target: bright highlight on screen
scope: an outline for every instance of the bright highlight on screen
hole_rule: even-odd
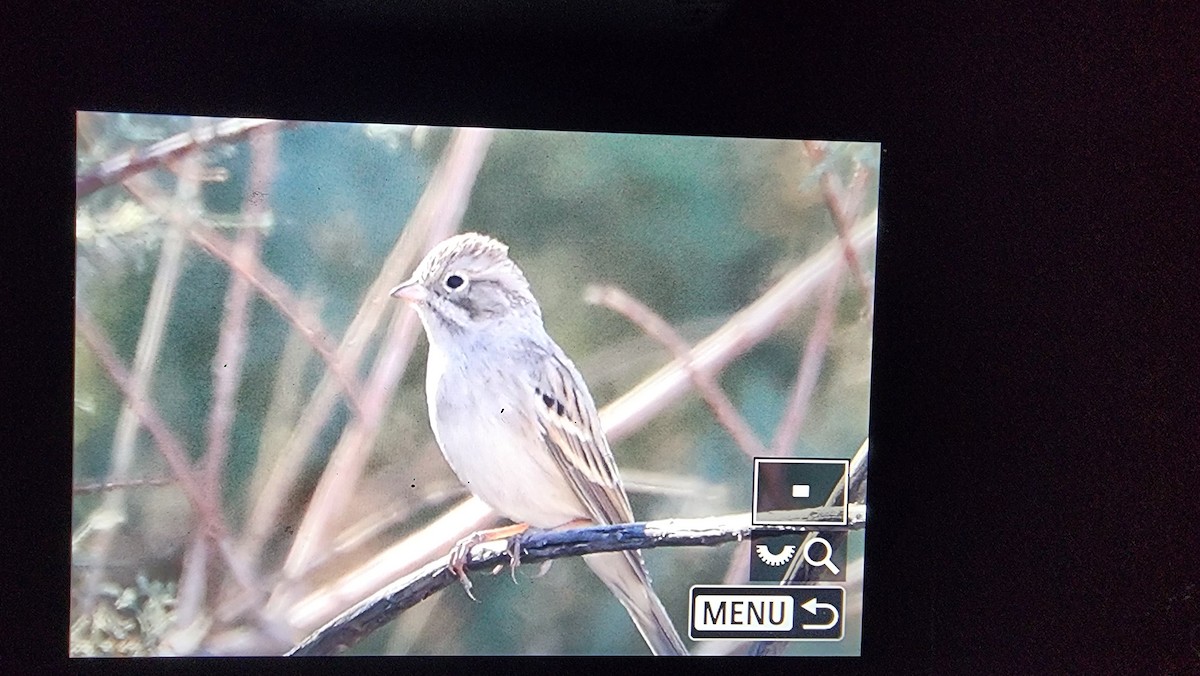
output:
[[[80,112],[77,118],[76,313],[70,653],[74,656],[301,655],[725,655],[856,656],[861,644],[871,350],[880,148],[877,143],[516,130]]]

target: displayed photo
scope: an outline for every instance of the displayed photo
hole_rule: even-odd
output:
[[[77,113],[74,416],[69,651],[73,657],[383,655],[859,656],[866,531],[872,337],[881,145],[870,141],[704,137],[86,112]]]

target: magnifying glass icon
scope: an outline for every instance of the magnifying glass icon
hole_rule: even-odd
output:
[[[838,566],[832,562],[833,551],[831,543],[822,537],[818,536],[812,538],[805,544],[802,555],[803,561],[809,565],[816,567],[823,566],[830,570],[832,574],[836,575],[840,574],[840,570]],[[812,557],[812,546],[819,543],[825,548],[823,556],[819,559]]]

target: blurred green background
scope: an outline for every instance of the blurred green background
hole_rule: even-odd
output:
[[[498,130],[475,185],[462,229],[484,232],[506,241],[543,307],[547,329],[579,366],[601,407],[670,360],[668,353],[620,315],[582,300],[588,284],[613,283],[647,304],[694,344],[837,234],[816,178],[827,169],[847,180],[856,164],[871,172],[864,214],[876,207],[879,145],[833,142],[824,161],[814,164],[798,141]],[[319,301],[322,322],[335,338],[340,337],[409,216],[450,137],[451,129],[392,125],[305,123],[279,131],[278,171],[268,198],[273,220],[260,252],[264,264],[297,292]],[[623,610],[579,560],[558,560],[543,578],[475,575],[477,604],[453,587],[423,603],[354,649],[354,653],[468,654],[645,654],[645,648]],[[749,510],[752,465],[693,393],[613,448],[639,519],[726,514]],[[91,194],[78,204],[78,301],[93,314],[127,365],[132,361],[165,225],[133,208],[134,199],[118,185]],[[187,253],[149,397],[196,460],[203,452],[212,385],[212,369],[229,269],[193,247]],[[347,523],[393,502],[414,506],[414,513],[360,547],[354,556],[365,559],[437,514],[436,494],[457,484],[431,442],[424,400],[424,343],[422,337],[377,442],[363,485],[363,504],[347,506]],[[858,289],[844,276],[833,331],[807,417],[792,455],[849,458],[867,435],[871,327]],[[290,327],[267,302],[252,303],[244,368],[223,488],[226,518],[236,533],[248,508],[262,430]],[[759,438],[770,445],[816,313],[816,297],[780,330],[722,372],[720,383]],[[168,582],[178,576],[188,536],[186,507],[173,486],[129,489],[130,519],[120,527],[120,552],[110,576],[126,586],[139,575]],[[105,478],[122,397],[87,349],[77,342],[74,464],[77,483]],[[657,590],[685,637],[689,586],[720,582],[729,566],[733,545],[709,548],[666,548],[645,552]],[[190,129],[191,117],[87,113],[80,119],[79,168],[85,170],[104,158]],[[204,182],[203,203],[210,218],[234,220],[243,205],[249,148],[243,141],[207,151],[208,165],[227,170],[225,180]],[[275,571],[290,544],[284,532],[298,521],[327,456],[349,416],[343,407],[322,433],[261,568]],[[168,476],[150,438],[141,433],[134,476]],[[853,654],[859,649],[856,629],[840,644],[792,644],[788,653]],[[286,375],[301,394],[311,391],[321,372],[312,358],[301,372]],[[77,530],[100,503],[99,495],[78,495],[72,512]],[[150,174],[169,192],[175,178],[159,168]],[[862,534],[855,533],[850,558],[861,557]],[[873,277],[873,252],[862,263]],[[76,554],[76,578],[87,556]]]

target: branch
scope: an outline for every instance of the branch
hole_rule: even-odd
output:
[[[134,390],[129,372],[120,361],[115,352],[90,315],[82,306],[77,306],[76,324],[78,333],[90,350],[125,397],[127,403],[140,423],[150,434],[179,486],[208,534],[218,540],[225,537],[227,532],[223,521],[203,491],[188,459],[186,450],[149,400]]]
[[[847,499],[851,502],[866,502],[866,488],[868,455],[870,443],[868,437],[860,446],[851,460],[849,470]]]
[[[757,299],[734,315],[718,330],[698,343],[689,353],[694,367],[702,370],[719,371],[730,362],[772,334],[785,322],[793,316],[801,305],[845,264],[842,240],[835,238],[790,271]],[[600,415],[610,442],[640,427],[678,399],[691,383],[685,368],[679,360],[673,360],[621,397],[607,405]],[[849,242],[856,250],[863,251],[875,244],[877,219],[874,212],[861,219],[849,233]]]
[[[870,313],[872,296],[871,286],[855,251],[849,240],[849,232],[860,210],[866,188],[867,173],[865,168],[857,167],[849,189],[843,187],[840,178],[830,171],[825,172],[821,178],[822,191],[835,222],[839,236],[843,240],[845,257]]]
[[[214,230],[215,225],[209,219],[191,218],[172,209],[163,192],[147,177],[135,176],[125,181],[124,185],[136,198],[156,213],[177,227],[183,227],[191,240],[207,253],[227,264],[234,273],[245,279],[296,328],[325,362],[327,370],[338,383],[351,410],[358,416],[361,410],[360,386],[331,347],[332,340],[322,325],[319,318],[298,300],[287,285],[262,264],[260,259],[239,254],[234,244]]]
[[[813,527],[790,526],[751,526],[749,512],[730,515],[690,519],[667,519],[640,523],[594,526],[575,529],[527,533],[519,538],[521,564],[596,553],[684,546],[710,546],[747,539],[752,531],[807,532]],[[340,615],[312,634],[287,653],[288,657],[331,654],[352,646],[392,620],[402,612],[444,588],[457,584],[457,577],[447,567],[449,557],[443,556],[388,586]],[[511,563],[508,539],[479,544],[471,549],[466,567],[468,571],[492,570],[498,566]],[[866,506],[861,504],[851,504],[846,526],[821,526],[823,531],[858,530],[866,526]],[[828,519],[840,513],[840,509],[820,507],[804,511],[803,518],[810,520]]]
[[[712,371],[698,367],[691,357],[691,347],[669,323],[640,301],[615,286],[590,286],[585,293],[585,300],[590,303],[603,305],[627,318],[649,336],[664,345],[678,362],[682,363],[697,390],[712,412],[718,423],[726,430],[743,453],[752,459],[766,454],[766,449],[719,385]]]
[[[144,149],[135,149],[118,155],[102,162],[94,168],[77,176],[76,181],[76,199],[80,199],[104,187],[120,183],[138,174],[157,167],[169,164],[195,150],[207,148],[218,144],[235,142],[255,130],[285,124],[290,126],[298,123],[281,123],[277,121],[235,118],[221,121],[209,126],[185,132],[156,143]]]
[[[818,314],[803,351],[790,397],[785,407],[785,412],[773,439],[770,454],[775,457],[782,457],[788,454],[799,435],[807,415],[812,394],[816,386],[825,355],[834,321],[834,313],[841,274],[834,274],[827,283],[825,293],[818,310]]]
[[[840,178],[832,169],[824,169],[820,177],[822,195],[832,216],[840,238],[844,246],[844,254],[849,268],[863,296],[867,317],[871,316],[873,309],[873,302],[870,284],[850,240],[849,232],[858,216],[865,197],[869,175],[867,169],[856,161],[849,188],[844,187]],[[826,160],[828,149],[828,142],[814,141],[803,141],[807,155],[819,165]]]
[[[254,578],[228,545],[228,530],[219,510],[211,503],[189,461],[185,448],[147,397],[135,394],[130,383],[131,376],[102,332],[90,315],[81,305],[76,305],[76,326],[79,335],[125,397],[127,404],[137,417],[139,423],[150,433],[181,491],[184,495],[204,530],[204,534],[212,539],[233,577],[245,592],[257,593]]]
[[[115,490],[144,487],[157,487],[169,485],[175,482],[175,478],[161,477],[159,478],[133,479],[121,481],[92,481],[74,484],[72,488],[73,495],[87,495]]]
[[[208,442],[204,465],[204,483],[213,503],[219,506],[222,502],[221,479],[230,445],[230,434],[235,416],[235,399],[241,383],[253,291],[249,279],[231,270],[219,332],[217,348],[212,362],[213,394],[208,420]],[[234,269],[244,268],[248,261],[257,261],[263,233],[259,228],[267,209],[267,195],[275,175],[277,146],[277,131],[269,128],[262,133],[253,135],[249,140],[251,161],[242,214],[246,226],[240,230],[233,245]]]

